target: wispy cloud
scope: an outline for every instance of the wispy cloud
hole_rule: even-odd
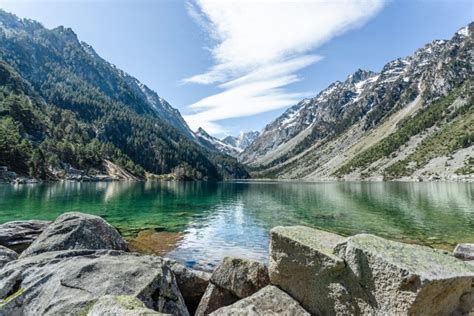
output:
[[[294,104],[307,94],[303,92],[288,92],[288,85],[302,80],[298,71],[319,61],[322,57],[310,53],[335,36],[364,23],[381,9],[384,0],[196,0],[187,3],[188,13],[207,33],[215,44],[210,50],[215,64],[204,73],[195,75],[183,80],[184,83],[205,84],[215,84],[223,91],[204,98],[189,106],[193,113],[184,117],[193,129],[201,126],[213,133],[219,133],[224,130],[217,122],[224,119],[254,115]]]

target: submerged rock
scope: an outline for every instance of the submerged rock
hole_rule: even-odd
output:
[[[276,315],[307,316],[311,315],[301,307],[300,304],[287,294],[275,286],[269,285],[252,295],[233,304],[219,309],[210,314],[214,316],[234,315],[242,316],[246,315],[259,316]]]
[[[127,250],[127,244],[116,229],[100,217],[92,215],[76,212],[65,213],[60,216],[39,235],[36,239],[20,256],[23,257],[34,255],[45,252],[64,250],[81,249],[96,249]]]
[[[468,313],[473,306],[472,285],[474,274],[474,268],[467,264],[437,250],[422,246],[403,244],[367,234],[361,234],[349,238],[336,247],[336,253],[347,262],[348,266],[367,293],[377,304],[373,306],[377,313],[387,314],[434,315],[449,315],[455,313]]]
[[[51,315],[80,314],[88,311],[92,304],[104,295],[127,295],[135,297],[141,300],[147,308],[175,315],[189,315],[186,307],[172,272],[162,258],[110,250],[67,250],[42,253],[32,256],[22,258],[10,263],[0,271],[0,315]]]
[[[17,259],[18,258],[18,254],[14,251],[10,249],[3,246],[0,246],[0,269],[9,262]]]
[[[162,255],[176,248],[177,244],[182,238],[182,233],[176,232],[157,232],[154,230],[150,229],[148,230],[144,230],[139,232],[137,236],[129,241],[128,245],[129,251],[152,255]]]
[[[146,308],[145,304],[134,296],[124,295],[107,295],[98,299],[90,308],[86,316],[101,316],[105,315],[122,316],[140,316],[151,315],[149,316],[169,315]]]
[[[453,254],[455,257],[463,260],[474,261],[474,244],[470,243],[460,243],[462,244],[458,244],[454,250]]]
[[[225,257],[212,274],[211,282],[219,287],[229,291],[239,298],[244,298],[251,295],[269,284],[268,270],[266,266],[259,262],[252,260],[228,257]]]
[[[206,272],[194,270],[186,267],[183,265],[175,261],[170,259],[166,259],[167,262],[175,276],[179,288],[190,313],[194,314],[199,304],[199,303],[205,292],[210,280],[211,274]]]
[[[3,224],[0,225],[0,245],[4,246],[13,250],[18,253],[20,253],[30,246],[33,241],[51,224],[51,221],[30,220],[28,221],[14,221]]]

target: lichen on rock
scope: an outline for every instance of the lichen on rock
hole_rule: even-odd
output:
[[[125,295],[107,295],[98,299],[95,303],[91,305],[86,314],[88,316],[100,316],[104,315],[125,316],[149,316],[172,315],[163,313],[147,308],[143,302],[133,296]]]
[[[21,255],[21,258],[46,252],[54,251],[78,249],[100,249],[121,250],[126,251],[128,248],[126,242],[115,228],[100,217],[92,215],[76,212],[69,212],[61,215],[40,234],[34,241]]]
[[[135,297],[144,303],[147,308],[162,312],[185,316],[189,314],[177,285],[174,275],[162,258],[154,256],[147,256],[111,250],[68,250],[41,253],[36,255],[23,258],[10,263],[0,271],[0,299],[10,298],[0,308],[0,315],[50,315],[78,313],[90,304],[105,295],[127,295]],[[20,288],[25,290],[22,294],[11,299],[11,293],[15,293]]]
[[[345,260],[347,264],[365,290],[377,303],[376,310],[383,313],[444,315],[454,313],[468,313],[474,304],[465,298],[472,296],[472,281],[474,277],[474,267],[452,257],[438,250],[422,246],[405,244],[366,234],[360,234],[349,238],[336,247],[336,253]]]

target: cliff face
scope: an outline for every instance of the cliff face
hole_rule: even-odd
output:
[[[472,81],[473,75],[472,62],[473,37],[474,23],[456,32],[451,40],[437,40],[416,51],[414,55],[392,61],[385,65],[380,73],[363,70],[358,70],[343,82],[335,82],[311,99],[306,99],[289,109],[281,116],[266,126],[260,136],[239,156],[241,160],[253,167],[256,177],[267,177],[314,180],[319,179],[422,179],[437,178],[452,179],[469,178],[473,172],[473,120]]]

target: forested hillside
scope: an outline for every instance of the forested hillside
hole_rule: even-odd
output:
[[[136,79],[118,69],[98,56],[89,45],[80,42],[72,30],[62,27],[50,30],[31,20],[19,19],[13,15],[0,11],[0,55],[2,74],[1,89],[2,93],[0,118],[1,124],[0,164],[20,174],[41,178],[56,179],[70,168],[85,170],[94,173],[104,172],[104,161],[109,160],[141,178],[149,173],[183,179],[220,179],[247,176],[247,172],[235,159],[206,149],[200,146],[177,110]]]

